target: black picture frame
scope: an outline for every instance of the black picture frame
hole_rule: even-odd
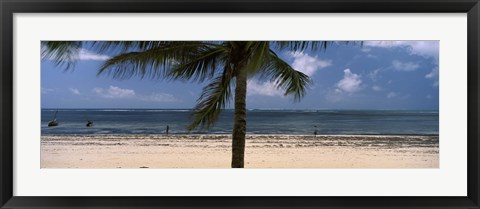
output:
[[[338,0],[334,1],[328,0],[205,0],[73,0],[0,0],[1,18],[1,51],[0,96],[1,100],[0,107],[1,126],[0,131],[1,138],[0,149],[0,202],[1,208],[185,208],[466,208],[479,208],[479,131],[478,127],[479,111],[479,64],[480,56],[479,35],[480,5],[478,0]],[[13,111],[14,107],[13,100],[13,17],[14,13],[158,13],[201,13],[205,12],[218,13],[328,13],[468,13],[468,24],[468,154],[468,180],[467,196],[463,197],[343,197],[198,197],[31,197],[13,196]]]

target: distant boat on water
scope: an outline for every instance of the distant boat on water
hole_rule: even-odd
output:
[[[54,118],[50,121],[48,123],[48,127],[58,126],[58,121],[57,123],[56,117],[58,110],[54,113]]]
[[[86,128],[87,127],[92,127],[93,126],[93,122],[89,120],[87,120]]]

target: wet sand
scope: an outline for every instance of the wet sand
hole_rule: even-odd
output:
[[[291,135],[247,135],[245,157],[245,168],[439,168],[439,149],[438,136],[352,135],[323,135],[319,136]],[[229,168],[231,160],[231,135],[83,135],[44,135],[41,139],[41,168]]]

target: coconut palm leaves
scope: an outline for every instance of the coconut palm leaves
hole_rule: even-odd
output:
[[[285,91],[284,95],[293,95],[295,101],[299,101],[305,94],[307,89],[311,83],[310,78],[305,74],[292,68],[290,65],[276,55],[276,53],[269,49],[269,54],[265,59],[262,66],[259,71],[260,77],[266,78],[275,83],[276,87]]]
[[[203,88],[201,95],[197,101],[197,104],[194,109],[193,118],[192,124],[187,127],[189,131],[194,129],[199,126],[204,127],[209,127],[215,123],[219,115],[221,110],[224,109],[231,99],[231,88],[233,80],[233,70],[227,66],[224,70],[222,74],[213,79],[212,82]]]
[[[72,67],[74,63],[75,59],[79,52],[82,46],[82,42],[76,41],[49,41],[47,42],[42,42],[42,58],[50,59],[54,61],[58,65],[67,64],[66,70]]]

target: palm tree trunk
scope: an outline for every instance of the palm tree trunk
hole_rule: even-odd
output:
[[[234,123],[232,137],[232,162],[231,164],[232,168],[244,168],[245,139],[246,131],[246,101],[247,79],[247,71],[242,67],[237,69],[236,82],[235,92],[234,109]]]

